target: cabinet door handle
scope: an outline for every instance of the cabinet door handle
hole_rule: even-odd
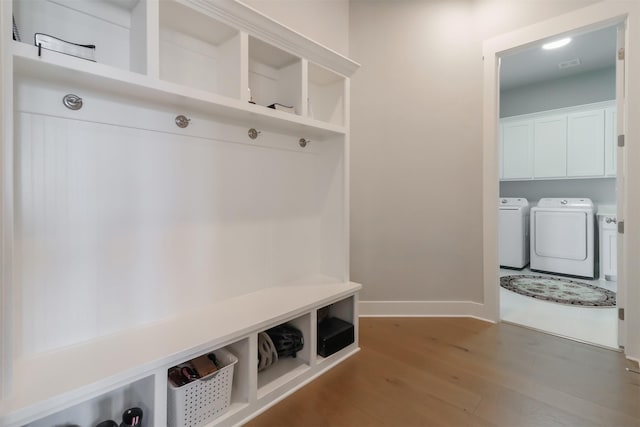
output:
[[[609,224],[613,223],[614,225],[617,221],[616,218],[607,217],[605,220],[606,223]]]

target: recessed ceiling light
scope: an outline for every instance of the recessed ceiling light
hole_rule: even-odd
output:
[[[547,50],[556,49],[565,46],[571,42],[571,38],[564,38],[551,42],[547,43],[542,46],[543,49]]]

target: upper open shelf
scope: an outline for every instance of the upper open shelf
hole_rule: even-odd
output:
[[[62,0],[53,1],[47,0],[13,0],[13,14],[20,37],[20,42],[34,46],[34,33],[43,33],[53,37],[77,44],[86,45],[95,45],[95,61],[118,68],[144,74],[147,70],[147,31],[147,2],[142,0],[108,0],[86,1]],[[56,51],[55,55],[65,55]]]
[[[253,37],[249,37],[249,87],[252,101],[261,106],[275,105],[276,109],[292,114],[302,115],[302,63],[301,59],[275,47],[261,41]]]
[[[43,52],[40,58],[37,54],[37,48],[19,43],[13,43],[15,73],[22,75],[72,86],[79,85],[98,87],[106,91],[126,97],[130,97],[171,107],[175,109],[186,108],[193,112],[212,114],[233,124],[244,125],[249,124],[255,128],[320,140],[344,135],[345,131],[344,127],[292,114],[288,114],[268,108],[258,108],[254,105],[207,91],[183,86],[150,78],[104,65],[65,55],[60,55],[53,52]]]
[[[308,113],[309,117],[325,122],[343,126],[345,122],[345,78],[323,67],[309,62],[308,71]]]
[[[241,95],[241,36],[238,30],[200,13],[191,8],[172,1],[161,1],[159,6],[160,26],[160,79],[238,99]]]
[[[146,75],[151,79],[176,84],[171,90],[180,96],[212,99],[209,94],[229,98],[229,102],[219,99],[214,102],[222,104],[240,101],[264,107],[275,105],[275,109],[269,113],[253,106],[247,109],[270,117],[299,116],[318,127],[329,124],[328,129],[345,126],[346,79],[359,65],[270,20],[256,11],[237,2],[170,0],[155,2],[144,0],[102,0],[86,1],[64,0],[12,0],[13,13],[20,36],[20,43],[35,52],[34,33],[42,33],[76,44],[95,45],[95,63],[51,50],[43,50],[40,56],[50,62],[99,76],[105,74],[117,76],[117,72],[89,65],[105,65],[117,70]],[[232,21],[228,21],[228,11],[239,14]],[[121,75],[120,79],[127,82],[132,80]],[[150,86],[164,87],[160,84],[146,84]],[[20,53],[28,50],[16,49]]]

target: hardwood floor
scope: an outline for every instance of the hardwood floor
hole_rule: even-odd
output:
[[[360,352],[247,424],[248,427],[297,426],[419,426],[468,427],[509,426],[580,426],[640,426],[640,375],[626,371],[625,367],[636,368],[635,364],[625,360],[622,354],[503,323],[495,325],[473,319],[457,318],[361,318],[360,323]]]

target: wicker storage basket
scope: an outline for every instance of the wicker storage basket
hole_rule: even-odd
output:
[[[202,426],[219,416],[230,406],[234,368],[239,359],[227,350],[223,348],[214,351],[217,361],[224,366],[207,377],[200,378],[180,387],[175,387],[169,383],[168,388],[168,427],[195,427]]]

